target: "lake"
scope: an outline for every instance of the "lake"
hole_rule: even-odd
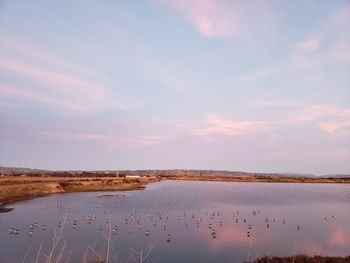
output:
[[[52,251],[54,236],[61,232],[60,239],[52,254],[54,259],[62,255],[63,262],[96,262],[110,251],[109,255],[110,262],[140,262],[140,257],[146,262],[243,262],[264,255],[287,256],[301,253],[312,255],[344,256],[350,254],[350,184],[313,184],[204,182],[186,181],[162,181],[147,185],[146,190],[117,192],[98,192],[58,194],[16,203],[9,206],[13,211],[0,214],[0,262],[32,262],[38,255],[41,260]],[[100,195],[113,194],[118,193],[126,196],[101,198]]]

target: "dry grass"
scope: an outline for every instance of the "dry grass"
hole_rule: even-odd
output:
[[[337,257],[317,256],[295,255],[297,256],[283,257],[272,257],[266,256],[262,257],[248,263],[341,263],[350,262],[350,256],[344,257]]]
[[[70,177],[28,177],[8,176],[0,177],[0,203],[4,204],[14,202],[31,198],[55,193],[76,192],[101,191],[115,191],[144,189],[147,183],[158,181],[158,179],[154,177],[140,178],[132,178],[128,179],[116,177],[80,177],[74,178]]]
[[[227,176],[200,176],[183,175],[179,176],[168,176],[163,178],[171,180],[179,180],[202,181],[206,181],[229,182],[270,182],[279,183],[350,183],[350,178],[323,178],[301,177],[281,177],[259,176],[235,176],[231,177]]]

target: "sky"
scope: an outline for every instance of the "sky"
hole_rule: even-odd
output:
[[[279,0],[252,1],[216,0],[75,1],[1,0],[0,5],[0,165],[60,170],[65,169],[208,169],[259,172],[288,172],[320,174],[350,173],[350,1],[344,0],[291,1]]]

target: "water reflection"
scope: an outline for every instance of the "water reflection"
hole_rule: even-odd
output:
[[[331,230],[329,238],[329,244],[331,245],[343,247],[350,247],[349,238],[340,227],[335,227],[335,228]]]
[[[39,250],[47,254],[51,249],[54,236],[61,232],[60,250],[65,243],[65,256],[69,255],[71,262],[86,260],[99,260],[99,256],[110,253],[111,257],[117,257],[122,262],[136,260],[146,257],[145,262],[226,262],[239,262],[252,259],[261,255],[290,255],[300,253],[344,256],[349,254],[350,226],[350,187],[345,185],[287,184],[188,182],[169,181],[151,184],[146,191],[135,191],[125,192],[126,198],[97,198],[102,193],[80,193],[55,195],[15,204],[12,212],[0,215],[0,262],[21,262],[26,257],[30,259],[36,256]]]

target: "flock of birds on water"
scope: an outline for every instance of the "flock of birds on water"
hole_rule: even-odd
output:
[[[204,226],[201,226],[210,219],[209,223],[206,224],[209,231],[209,237],[215,240],[218,236],[218,232],[214,226],[221,228],[224,224],[221,217],[220,212],[210,212],[206,211],[202,217],[184,211],[183,214],[176,217],[176,221],[183,221],[186,228],[190,226],[189,220],[192,220],[197,229]],[[165,215],[161,212],[156,215],[137,216],[135,213],[129,212],[124,221],[129,234],[132,234],[132,228],[128,227],[131,223],[137,224],[139,230],[144,231],[144,236],[149,237],[152,231],[148,228],[144,227],[146,217],[150,224],[154,227],[161,225],[162,230],[168,232],[166,221],[170,220],[168,215]],[[96,221],[97,217],[96,213],[87,216],[71,217],[68,213],[63,220],[58,222],[56,229],[60,229],[67,226],[65,225],[72,221],[72,228],[77,230],[78,224],[84,222],[89,225]],[[98,227],[100,231],[109,230],[111,234],[116,235],[120,232],[121,227],[117,225],[113,226],[109,210],[105,210],[103,214],[105,215],[104,224],[99,224]],[[253,224],[249,224],[249,218],[240,215],[240,211],[232,211],[233,223],[237,224],[242,223],[246,225],[246,237],[249,238],[252,234]],[[32,237],[35,231],[39,230],[46,231],[49,227],[45,224],[39,224],[38,222],[34,222],[28,225],[27,233],[29,237]],[[279,222],[286,225],[286,218],[278,219],[274,218],[270,219],[266,217],[264,222],[266,229],[270,229],[271,225]],[[20,234],[20,229],[18,228],[10,227],[8,234],[16,236]],[[58,209],[62,209],[62,204],[55,203],[48,206],[50,209],[55,208],[57,213]],[[324,217],[324,221],[329,222],[337,217],[334,215]],[[254,210],[250,212],[252,216],[256,216],[262,213],[260,210]],[[171,242],[171,236],[169,232],[166,236],[166,242]],[[296,230],[300,232],[301,226],[296,224]],[[101,205],[97,205],[96,208],[101,208]]]

